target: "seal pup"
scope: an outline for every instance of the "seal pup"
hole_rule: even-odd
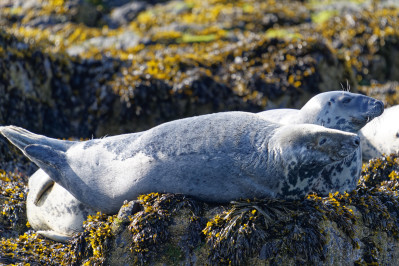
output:
[[[182,119],[162,124],[141,133],[139,137],[130,134],[78,142],[56,140],[37,135],[14,126],[0,127],[0,132],[21,150],[56,182],[66,189],[84,204],[102,212],[112,214],[117,212],[125,200],[134,200],[141,194],[156,192],[183,193],[204,201],[221,203],[244,198],[275,197],[293,199],[301,198],[311,191],[325,166],[332,163],[343,160],[360,146],[360,138],[355,134],[309,124],[295,125],[282,125],[268,122],[255,114],[240,112],[225,112]]]
[[[71,238],[74,233],[83,231],[83,222],[88,216],[97,213],[93,209],[83,204],[79,201],[71,194],[61,186],[56,183],[40,168],[29,179],[29,191],[26,202],[27,216],[29,222],[32,227],[39,234],[56,241],[65,243]]]
[[[363,160],[367,161],[373,158],[379,157],[385,154],[390,154],[399,151],[399,105],[397,105],[392,107],[385,109],[384,113],[379,117],[373,120],[360,130],[361,145]]]
[[[258,113],[259,116],[271,122],[278,122],[284,124],[297,124],[306,123],[320,125],[330,128],[358,134],[360,129],[374,118],[382,114],[384,110],[384,106],[382,102],[373,98],[358,94],[342,91],[332,91],[319,94],[310,99],[300,110],[294,109],[278,109],[266,111]],[[362,166],[362,154],[360,146],[353,154],[344,160],[331,165],[326,166],[320,175],[319,182],[315,184],[314,191],[320,194],[339,191],[341,192],[353,190],[356,186],[359,178]]]

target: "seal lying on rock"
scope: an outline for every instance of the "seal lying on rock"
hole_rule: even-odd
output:
[[[394,153],[399,151],[399,105],[397,105],[386,109],[383,115],[375,119],[360,130],[361,145],[363,160],[369,160],[373,158],[382,156],[382,154],[387,154]]]
[[[384,109],[383,104],[381,101],[363,95],[342,91],[332,91],[319,94],[310,99],[300,110],[292,109],[278,109],[261,112],[257,114],[268,121],[277,122],[284,124],[297,124],[306,123],[320,125],[331,128],[353,133],[357,133],[363,127],[374,118],[382,114]],[[341,192],[353,190],[356,186],[359,178],[362,166],[362,155],[360,146],[353,154],[343,161],[336,162],[335,164],[327,165],[324,170],[320,174],[319,182],[315,184],[314,191],[320,194],[339,191]]]
[[[56,241],[65,243],[72,237],[74,233],[83,231],[83,221],[87,219],[87,216],[95,214],[95,210],[85,205],[78,200],[64,188],[55,182],[40,168],[29,179],[29,191],[26,202],[27,216],[28,220],[32,227],[37,233]],[[140,136],[141,133],[130,134],[132,138]]]
[[[50,179],[48,175],[43,170],[39,169],[29,179],[29,191],[26,202],[27,216],[29,222],[33,229],[37,230],[37,233],[59,242],[67,242],[74,233],[83,231],[83,222],[88,217],[86,216],[95,214],[95,211],[91,208],[81,203],[65,189]]]
[[[0,132],[21,150],[56,182],[64,187],[83,203],[97,210],[112,214],[117,212],[125,200],[135,199],[138,195],[153,192],[165,192],[186,194],[201,200],[215,202],[227,202],[241,198],[278,197],[296,199],[301,198],[311,191],[325,166],[344,159],[358,148],[360,140],[356,134],[330,129],[315,125],[282,125],[268,122],[255,114],[240,112],[225,112],[177,120],[163,124],[141,133],[139,137],[129,134],[78,142],[57,140],[34,134],[14,126],[0,127]]]

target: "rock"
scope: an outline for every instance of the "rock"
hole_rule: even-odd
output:
[[[163,194],[154,193],[140,196],[137,201],[126,203],[117,215],[107,216],[100,213],[90,217],[84,224],[85,232],[76,235],[68,245],[61,244],[40,238],[31,232],[24,233],[27,227],[16,230],[25,221],[19,220],[11,233],[1,232],[0,262],[13,263],[44,263],[48,262],[73,264],[96,263],[111,265],[164,264],[201,265],[208,264],[255,265],[276,264],[289,265],[303,263],[322,265],[360,264],[371,263],[396,265],[399,261],[398,237],[399,231],[399,200],[396,195],[399,184],[399,153],[374,159],[364,166],[361,180],[355,191],[342,194],[336,193],[324,198],[312,194],[301,201],[287,201],[272,199],[255,200],[251,201],[243,200],[220,206],[198,202],[183,195]],[[27,181],[17,176],[1,173],[2,187],[9,188],[23,185]],[[18,191],[12,189],[11,195],[20,195]],[[4,228],[4,219],[0,224],[0,230]]]
[[[105,49],[113,47],[112,48],[125,50],[126,49],[132,48],[138,44],[140,39],[134,32],[130,31],[125,31],[119,35],[108,37],[100,37],[92,38],[78,45],[69,47],[67,50],[67,53],[72,56],[76,56],[83,53],[87,52],[94,47],[101,49]]]
[[[366,94],[370,96],[371,97],[378,99],[384,102],[385,108],[399,104],[399,85],[397,81],[387,82],[382,84],[374,80],[372,80],[370,86],[360,86],[359,89],[361,92]]]
[[[109,18],[111,25],[116,25],[113,27],[119,27],[127,24],[135,19],[139,13],[147,9],[148,5],[149,4],[145,1],[133,1],[122,6],[114,9],[112,11],[110,14]]]

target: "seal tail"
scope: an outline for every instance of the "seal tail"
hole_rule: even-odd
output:
[[[66,156],[65,152],[56,150],[49,146],[43,145],[33,144],[27,146],[24,150],[24,154],[32,161],[49,175],[51,179],[58,183],[62,183],[62,179],[61,172],[62,165],[66,165]],[[51,182],[47,182],[46,185],[51,185]]]
[[[23,152],[28,145],[34,144],[45,145],[64,152],[72,145],[76,142],[71,141],[59,140],[50,138],[30,132],[22,128],[14,126],[0,126],[0,133],[7,138],[10,142],[16,146]]]

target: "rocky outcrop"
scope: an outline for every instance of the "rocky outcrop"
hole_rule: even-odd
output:
[[[111,265],[173,265],[177,264],[188,265],[255,265],[276,264],[289,265],[303,263],[323,265],[360,264],[384,264],[394,265],[399,262],[398,238],[399,234],[399,203],[397,191],[399,187],[398,178],[399,168],[398,153],[380,158],[374,159],[363,167],[362,177],[356,190],[342,194],[336,193],[324,198],[313,194],[301,201],[286,201],[273,199],[253,200],[243,200],[224,205],[211,205],[188,198],[183,195],[163,194],[154,193],[141,196],[134,202],[125,203],[117,215],[107,216],[100,213],[89,217],[84,224],[84,232],[77,234],[69,244],[60,244],[38,237],[32,231],[25,232],[23,219],[16,220],[21,230],[8,234],[1,232],[0,262],[15,263],[40,263],[80,265],[85,263]],[[6,189],[11,197],[26,192],[15,190],[15,183],[21,181],[20,177],[3,174],[1,179],[9,185]],[[3,206],[2,215],[10,213],[11,208],[5,209],[4,206],[14,206],[15,202]],[[4,227],[5,219],[0,223]]]
[[[50,2],[33,0],[28,2],[8,1],[2,3],[0,26],[6,31],[1,33],[1,102],[0,123],[19,125],[33,131],[55,137],[92,137],[143,130],[167,121],[183,117],[219,111],[234,110],[257,111],[279,107],[300,107],[316,93],[340,88],[347,79],[355,92],[358,83],[367,84],[374,80],[384,82],[397,79],[396,44],[398,39],[397,24],[397,7],[340,4],[334,13],[328,5],[323,8],[316,4],[304,5],[298,2],[283,3],[256,1],[251,2],[237,1],[232,5],[227,2],[154,1],[150,2],[104,1],[68,1]],[[101,15],[88,15],[97,22],[89,23],[76,17],[78,13],[92,10]],[[38,23],[37,19],[48,16],[47,23]],[[116,16],[124,21],[111,21]]]
[[[315,2],[247,1],[91,1],[69,0],[61,1],[1,1],[0,9],[0,124],[14,124],[52,137],[65,138],[71,137],[86,138],[144,130],[164,122],[183,117],[227,110],[257,111],[280,107],[299,108],[312,96],[320,92],[345,88],[348,81],[352,89],[383,100],[387,107],[398,103],[398,23],[398,6],[390,1],[354,3],[338,2],[320,5]],[[370,163],[369,175],[355,191],[345,195],[335,194],[323,199],[313,195],[301,202],[262,201],[242,202],[224,206],[210,206],[179,195],[148,195],[140,198],[141,210],[133,215],[130,205],[125,205],[118,216],[95,215],[87,220],[84,231],[66,246],[39,237],[27,229],[24,202],[26,194],[26,176],[37,169],[1,138],[0,147],[0,167],[15,174],[1,173],[0,263],[63,264],[103,263],[110,264],[235,264],[291,264],[298,263],[329,264],[370,263],[397,264],[397,181],[396,156]],[[371,183],[377,175],[384,178]]]

